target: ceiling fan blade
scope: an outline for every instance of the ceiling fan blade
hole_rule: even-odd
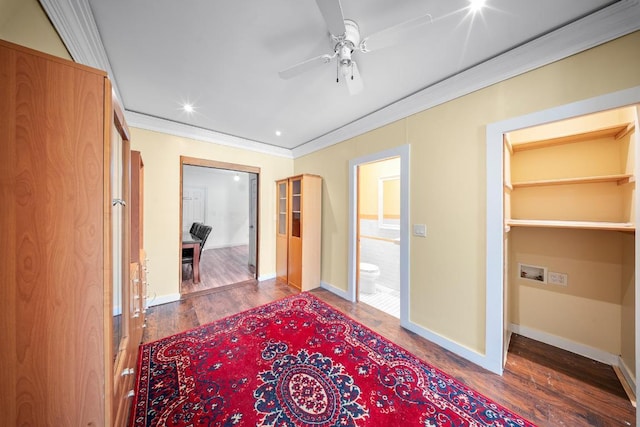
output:
[[[352,60],[351,67],[351,75],[345,76],[345,80],[350,94],[355,95],[359,93],[363,90],[363,82],[358,69],[356,62]]]
[[[323,16],[331,35],[340,36],[346,32],[343,13],[341,7],[340,0],[315,0]]]
[[[412,31],[424,25],[432,22],[432,18],[430,14],[426,14],[385,29],[364,38],[359,47],[362,52],[369,52],[394,45],[405,41],[407,38],[416,36],[416,34],[412,34]]]
[[[285,79],[289,79],[305,72],[309,70],[314,68],[319,65],[329,63],[335,55],[324,54],[324,55],[319,56],[309,59],[279,72],[280,78]]]

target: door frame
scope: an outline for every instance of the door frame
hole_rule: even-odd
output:
[[[542,124],[590,114],[640,103],[640,86],[631,88],[501,121],[488,124],[486,130],[486,306],[486,331],[485,354],[482,366],[495,373],[502,375],[506,325],[504,301],[503,297],[505,281],[504,272],[504,202],[503,195],[504,183],[503,148],[503,135],[509,132]],[[635,293],[636,303],[635,321],[636,357],[636,373],[640,371],[640,295],[640,279],[636,273]],[[636,232],[635,237],[636,256],[635,261],[635,271],[640,265],[640,233]],[[640,198],[636,196],[635,223],[640,225]],[[640,381],[636,381],[636,397],[640,392]],[[636,169],[640,151],[636,145]]]
[[[357,239],[358,233],[358,201],[359,193],[358,170],[360,165],[396,157],[400,157],[400,325],[406,327],[409,323],[410,260],[409,246],[409,209],[410,145],[406,144],[379,152],[362,156],[349,161],[349,206],[348,279],[347,298],[353,302],[357,302],[358,254],[358,243]]]
[[[255,250],[256,254],[254,275],[256,279],[259,277],[259,261],[260,239],[260,167],[231,163],[199,158],[184,156],[180,156],[180,171],[179,198],[180,210],[177,236],[178,242],[178,248],[180,248],[182,241],[182,229],[183,215],[182,208],[183,186],[183,174],[184,166],[198,166],[216,169],[223,169],[238,172],[252,173],[256,175],[257,183],[256,206],[256,241]],[[182,263],[179,255],[177,262],[178,266],[178,275],[179,281],[178,286],[182,296]]]

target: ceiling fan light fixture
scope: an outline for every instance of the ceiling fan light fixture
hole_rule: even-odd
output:
[[[469,0],[470,3],[469,8],[471,12],[475,13],[481,10],[485,5],[486,4],[486,0]]]
[[[340,66],[340,71],[342,75],[344,78],[348,78],[352,77],[352,61],[350,60],[342,60],[344,61],[340,61],[339,68]]]

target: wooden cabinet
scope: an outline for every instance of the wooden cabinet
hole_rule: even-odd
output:
[[[320,286],[321,232],[321,210],[322,178],[315,175],[305,174],[277,181],[276,186],[277,199],[276,250],[276,274],[278,279],[286,282],[299,289],[306,290]]]
[[[559,129],[560,124],[513,132],[505,138],[505,221],[507,226],[592,229],[635,231],[633,203],[635,195],[635,123],[632,119],[633,111],[629,108],[629,112],[601,113],[600,117],[574,118],[575,126],[569,121],[563,124],[567,130],[580,125],[582,130],[573,132]]]
[[[130,197],[131,201],[130,205],[131,213],[131,261],[141,263],[142,258],[141,254],[144,249],[144,202],[143,198],[144,192],[144,163],[140,152],[136,151],[131,151],[131,195]]]
[[[130,297],[132,302],[130,310],[131,324],[129,329],[132,337],[131,353],[137,354],[137,349],[142,340],[143,329],[145,325],[147,282],[148,265],[144,248],[144,164],[140,152],[131,150],[130,175],[130,183],[131,187],[130,196],[131,231],[130,248],[131,276]]]
[[[131,352],[129,305],[129,233],[128,188],[129,134],[121,111],[112,99],[112,89],[104,72],[0,40],[0,188],[2,211],[0,218],[0,300],[3,304],[0,314],[0,340],[3,354],[0,375],[0,404],[3,420],[7,425],[106,426],[123,425],[127,419],[136,358]]]

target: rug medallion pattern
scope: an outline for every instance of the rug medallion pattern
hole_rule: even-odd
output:
[[[532,424],[465,386],[309,294],[305,293],[250,310],[192,330],[141,346],[136,390],[131,426],[260,426],[289,427],[370,426],[527,426]]]

